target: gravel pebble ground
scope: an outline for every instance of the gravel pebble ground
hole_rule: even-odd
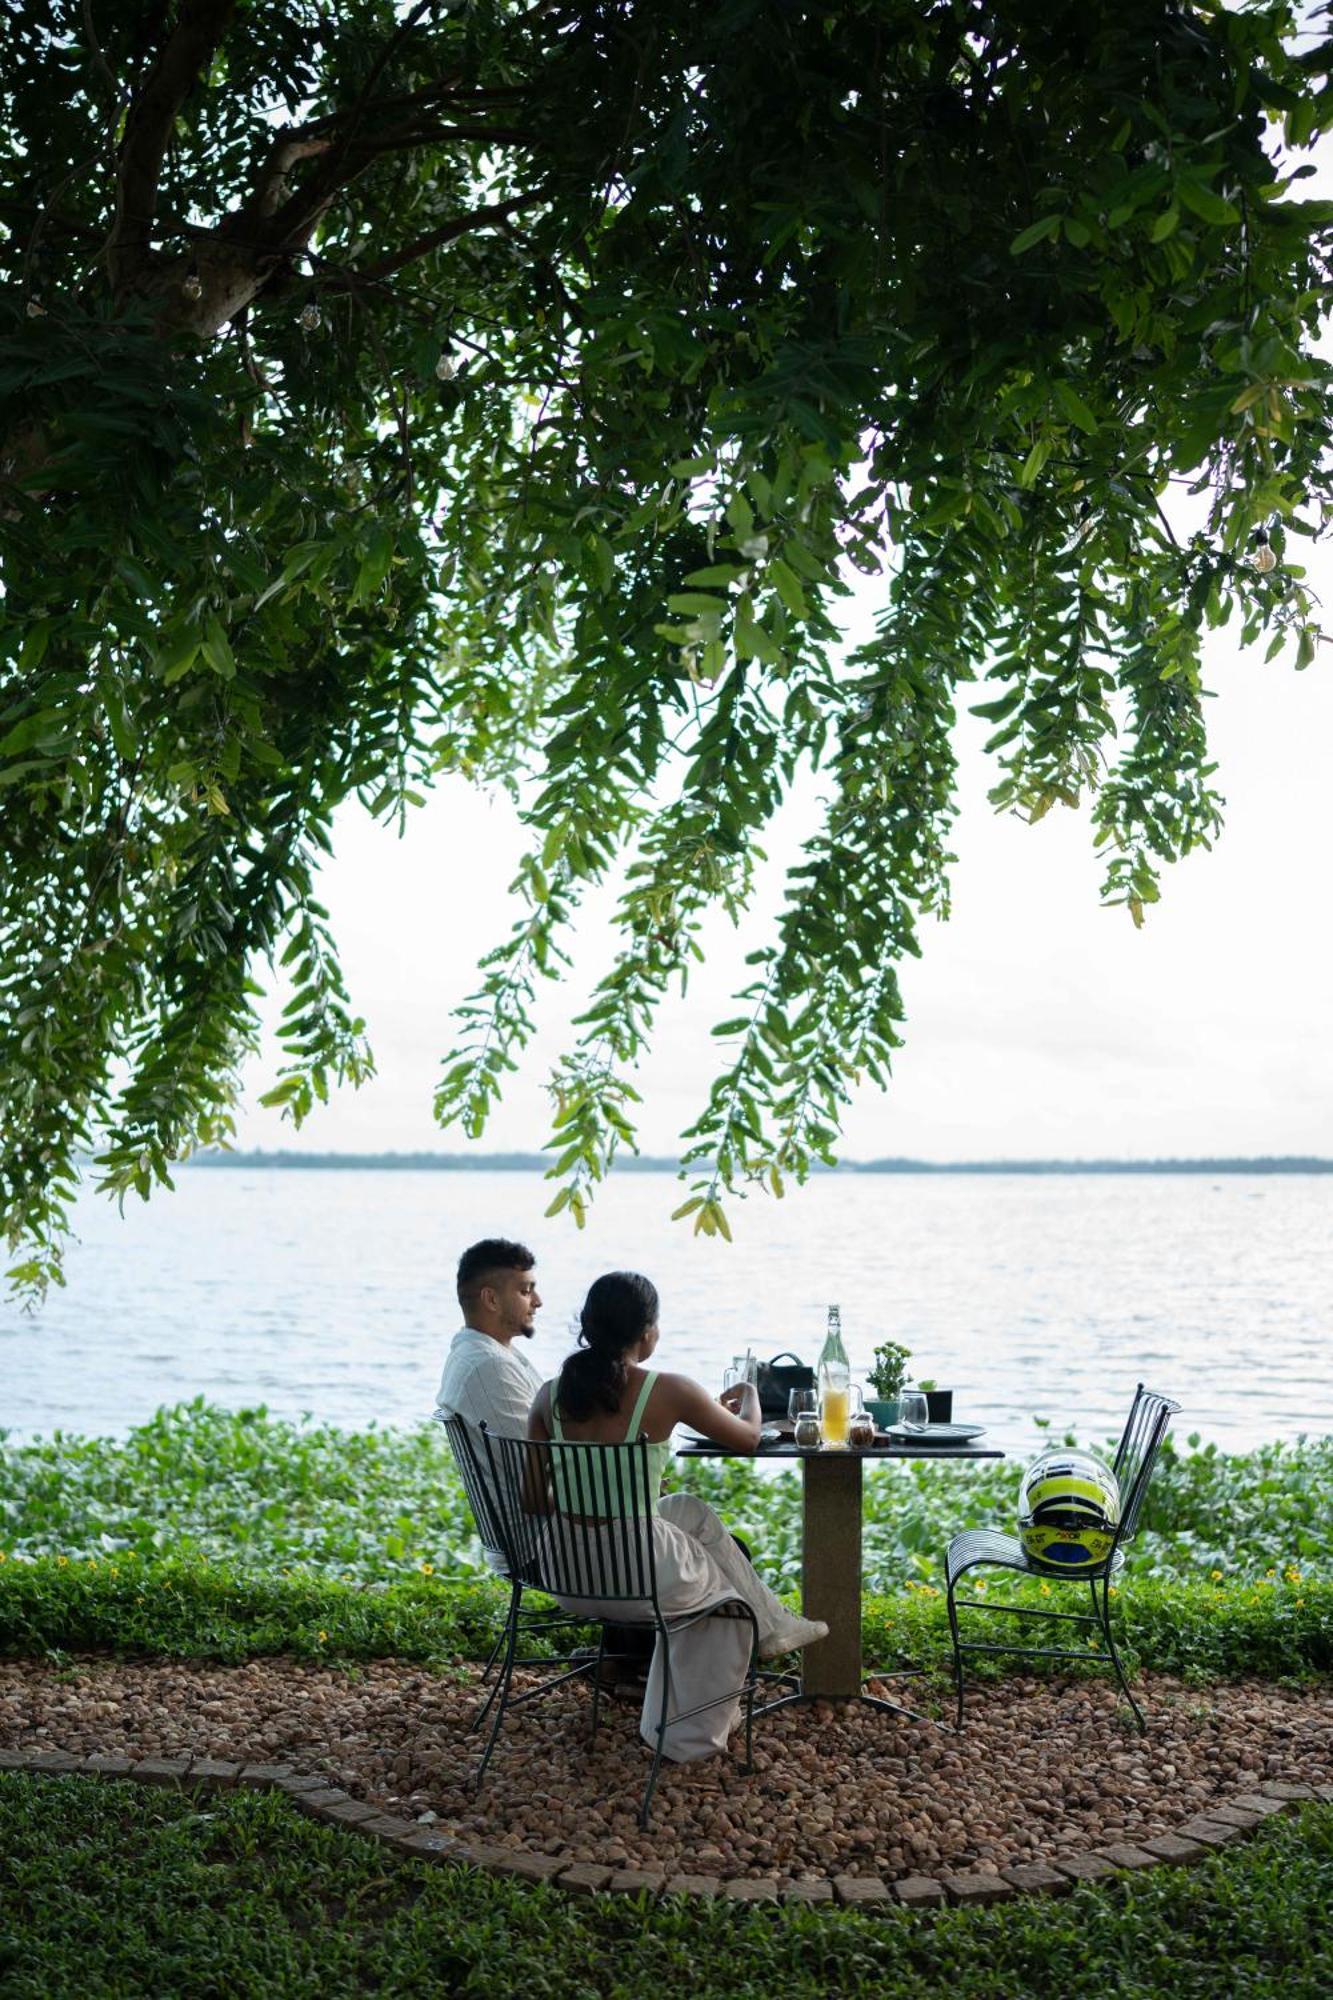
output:
[[[441,1677],[390,1660],[341,1672],[273,1658],[233,1668],[157,1661],[131,1664],[92,1657],[58,1670],[37,1662],[0,1661],[0,1746],[288,1763],[399,1815],[423,1818],[485,1843],[615,1866],[791,1881],[837,1873],[895,1877],[1062,1858],[1114,1841],[1142,1841],[1268,1777],[1333,1781],[1333,1689],[1289,1690],[1258,1681],[1196,1689],[1159,1674],[1140,1682],[1150,1733],[1141,1739],[1108,1682],[1013,1679],[970,1693],[964,1734],[866,1708],[790,1707],[756,1724],[754,1775],[741,1772],[739,1735],[728,1757],[664,1768],[650,1830],[640,1833],[636,1813],[649,1755],[637,1737],[638,1702],[605,1702],[597,1741],[589,1741],[590,1700],[583,1687],[567,1687],[510,1715],[479,1795],[468,1784],[480,1742],[468,1729],[476,1705],[476,1669]]]

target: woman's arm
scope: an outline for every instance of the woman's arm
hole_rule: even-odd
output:
[[[542,1384],[529,1409],[526,1434],[531,1441],[550,1441],[552,1436],[549,1415],[551,1386],[548,1382]]]
[[[751,1384],[725,1391],[722,1399],[716,1399],[699,1384],[682,1375],[664,1378],[670,1384],[668,1410],[673,1422],[685,1422],[714,1442],[732,1451],[749,1452],[756,1448],[762,1424],[758,1393]]]
[[[535,1451],[524,1451],[525,1462],[522,1503],[527,1514],[550,1514],[551,1498],[545,1477],[546,1455]],[[551,1438],[549,1415],[551,1385],[544,1382],[533,1401],[527,1419],[527,1437],[530,1442],[549,1442]]]

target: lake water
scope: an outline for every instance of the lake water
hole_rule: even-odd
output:
[[[19,1436],[62,1430],[118,1435],[162,1404],[202,1394],[230,1409],[256,1405],[353,1426],[413,1424],[431,1409],[444,1348],[458,1321],[452,1274],[460,1248],[483,1234],[511,1234],[531,1243],[544,1303],[531,1353],[544,1375],[569,1347],[570,1324],[589,1279],[608,1267],[644,1269],[663,1294],[661,1360],[716,1383],[724,1359],[750,1345],[762,1356],[789,1348],[812,1361],[822,1341],[826,1303],[838,1300],[854,1372],[865,1366],[875,1341],[893,1336],[911,1347],[913,1372],[955,1389],[955,1415],[987,1424],[995,1441],[1020,1454],[1032,1449],[1034,1412],[1091,1440],[1116,1432],[1139,1378],[1184,1404],[1177,1428],[1230,1448],[1333,1429],[1333,1176],[824,1176],[778,1203],[760,1196],[734,1207],[735,1244],[702,1240],[668,1219],[681,1191],[671,1175],[626,1174],[604,1188],[585,1232],[541,1217],[550,1190],[533,1173],[184,1168],[176,1192],[118,1214],[103,1197],[82,1197],[66,1287],[35,1312],[0,1305],[0,1426]]]

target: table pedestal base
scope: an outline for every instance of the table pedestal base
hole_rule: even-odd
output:
[[[908,1665],[869,1675],[863,1670],[861,1642],[861,1548],[863,1456],[850,1451],[823,1451],[804,1459],[802,1610],[807,1618],[824,1620],[830,1627],[828,1638],[803,1650],[801,1670],[779,1678],[796,1683],[792,1690],[755,1710],[761,1714],[794,1702],[855,1701],[925,1721],[930,1719],[885,1697],[865,1693],[865,1682],[918,1676],[924,1671]]]
[[[794,1670],[789,1673],[775,1674],[769,1677],[774,1684],[793,1683],[789,1691],[768,1701],[756,1704],[753,1715],[757,1718],[793,1704],[811,1704],[817,1701],[836,1703],[855,1703],[901,1715],[918,1722],[939,1726],[935,1719],[905,1705],[867,1692],[863,1685],[851,1693],[831,1695],[812,1689],[807,1685],[801,1672]],[[902,1678],[923,1678],[926,1670],[912,1665],[878,1672],[865,1676],[866,1681],[882,1682]]]

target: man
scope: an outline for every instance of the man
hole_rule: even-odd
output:
[[[434,1414],[440,1422],[457,1413],[474,1428],[484,1422],[493,1433],[520,1438],[527,1436],[529,1410],[542,1382],[517,1343],[533,1337],[535,1314],[542,1304],[533,1275],[534,1255],[524,1245],[503,1239],[486,1239],[465,1250],[458,1265],[457,1291],[465,1322],[448,1348]],[[640,1681],[646,1673],[653,1641],[641,1626],[606,1626],[610,1658],[604,1663],[603,1680],[608,1689],[617,1686],[621,1669]]]
[[[542,1302],[533,1276],[534,1256],[524,1245],[503,1239],[485,1239],[469,1247],[462,1255],[457,1270],[457,1293],[465,1322],[448,1349],[434,1411],[440,1421],[458,1413],[474,1428],[485,1422],[492,1432],[513,1437],[526,1436],[528,1412],[542,1380],[517,1344],[534,1336],[534,1316]]]

